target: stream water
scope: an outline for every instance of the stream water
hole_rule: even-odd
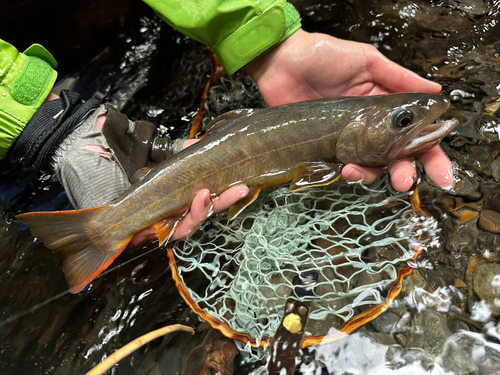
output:
[[[500,0],[384,1],[368,2],[359,0],[341,1],[295,0],[294,4],[302,15],[304,30],[372,44],[392,60],[443,86],[443,94],[451,99],[452,105],[444,117],[460,119],[460,127],[441,144],[455,165],[457,185],[451,192],[438,189],[423,176],[420,186],[423,208],[438,220],[440,229],[437,244],[420,257],[414,274],[406,279],[402,293],[387,312],[346,339],[307,350],[295,372],[305,374],[500,374],[500,157]],[[196,335],[179,334],[156,340],[130,355],[111,370],[113,374],[188,374],[225,372],[204,367],[208,349],[230,344],[205,326],[180,297],[172,280],[165,251],[152,244],[126,251],[110,269],[93,282],[89,290],[76,295],[68,294],[59,256],[34,240],[28,229],[15,219],[16,214],[29,211],[71,209],[62,187],[50,176],[5,161],[1,163],[0,202],[2,213],[0,228],[0,374],[83,374],[114,351],[140,335],[169,324],[181,323],[198,328]],[[60,83],[89,97],[97,90],[106,92],[129,118],[150,120],[172,137],[185,136],[198,107],[202,91],[210,71],[209,55],[205,47],[177,33],[152,14],[141,18],[113,44]],[[250,78],[241,72],[212,89],[208,104],[208,113],[216,115],[237,108],[262,106],[263,102]],[[263,363],[249,362],[235,352],[226,362],[234,362],[234,374],[263,373]]]

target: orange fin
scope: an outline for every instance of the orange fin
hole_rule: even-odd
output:
[[[154,224],[154,225],[159,242],[160,246],[161,245],[169,240],[174,231],[178,224],[185,215],[185,212],[184,214],[171,217],[162,220]]]
[[[313,186],[322,186],[327,185],[337,180],[341,175],[343,165],[338,163],[316,162],[304,162],[306,163],[301,163],[296,166],[294,172],[294,178],[291,183],[289,191],[294,191]]]
[[[238,201],[229,208],[228,215],[229,220],[233,219],[250,204],[255,200],[256,200],[263,186],[249,186],[249,192],[246,197]]]
[[[16,217],[23,223],[28,225],[33,235],[40,240],[48,247],[60,253],[63,259],[63,268],[70,287],[70,293],[76,293],[80,291],[97,276],[104,271],[123,250],[130,241],[131,237],[124,238],[118,234],[114,235],[103,230],[91,236],[87,232],[88,223],[98,215],[106,212],[108,205],[93,208],[70,211],[40,212],[21,214]]]

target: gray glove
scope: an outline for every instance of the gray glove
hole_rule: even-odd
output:
[[[182,149],[183,140],[172,141],[168,136],[159,137],[156,126],[150,122],[142,121],[133,122],[109,104],[101,106],[85,118],[81,124],[64,138],[52,155],[51,166],[67,193],[69,199],[75,208],[89,208],[108,203],[120,196],[130,185],[130,178],[139,170],[145,167],[151,168]],[[101,132],[96,130],[96,123],[98,116],[107,112],[107,117]],[[102,146],[102,151],[88,150],[88,146]]]

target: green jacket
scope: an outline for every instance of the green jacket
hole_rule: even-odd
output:
[[[300,16],[292,5],[283,0],[144,0],[167,23],[182,33],[212,48],[225,68],[228,74],[232,74],[255,59],[269,49],[283,41],[300,28]],[[41,105],[53,86],[57,76],[55,69],[58,65],[49,52],[39,45],[34,45],[21,53],[12,45],[0,39],[0,160],[6,156],[8,151],[33,115]]]
[[[255,59],[270,48],[282,42],[300,28],[300,17],[295,8],[284,0],[207,0],[203,1],[195,0],[143,0],[167,23],[180,32],[212,48],[225,68],[228,74],[232,74]]]

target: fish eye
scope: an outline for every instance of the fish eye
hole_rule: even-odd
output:
[[[398,108],[400,109],[395,110],[392,115],[392,125],[401,128],[403,128],[413,123],[413,114],[410,110],[402,108]]]

